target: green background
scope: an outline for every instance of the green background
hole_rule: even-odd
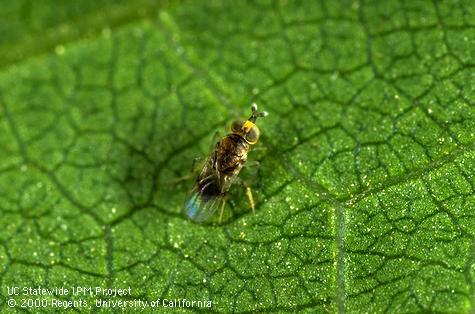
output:
[[[188,1],[159,3],[150,1],[33,1],[0,1],[0,311],[7,311],[7,286],[72,286],[131,287],[133,296],[121,298],[213,300],[212,312],[420,313],[424,312],[467,313],[475,312],[475,21],[475,2],[471,1]],[[252,101],[270,114],[259,122],[262,135],[259,148],[249,156],[262,164],[254,174],[242,173],[252,179],[257,214],[252,214],[241,186],[233,186],[222,226],[212,222],[200,225],[188,221],[182,208],[193,182],[176,180],[188,174],[194,157],[208,155],[213,135],[237,117],[248,116]],[[51,308],[30,311],[54,312]]]

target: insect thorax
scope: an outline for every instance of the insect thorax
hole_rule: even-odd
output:
[[[221,140],[218,147],[216,156],[218,168],[218,172],[219,171],[226,174],[237,174],[247,159],[247,154],[249,149],[249,145],[239,136],[234,134],[229,134]]]

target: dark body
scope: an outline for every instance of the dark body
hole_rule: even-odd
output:
[[[249,144],[240,136],[235,134],[229,134],[218,142],[201,173],[200,174],[197,179],[197,183],[198,191],[202,198],[206,199],[218,196],[224,196],[239,173],[246,161],[249,148]]]
[[[251,108],[253,114],[246,120],[235,120],[231,125],[231,133],[227,135],[218,142],[204,164],[193,189],[185,204],[185,208],[187,216],[196,222],[201,222],[209,218],[215,211],[217,207],[221,204],[220,222],[222,218],[225,202],[225,197],[232,184],[237,180],[240,171],[246,162],[248,152],[251,146],[257,143],[260,132],[255,123],[257,118],[266,116],[267,112],[257,112],[257,105],[253,104]],[[250,201],[251,207],[254,212],[254,204],[250,187],[246,186],[246,194]]]

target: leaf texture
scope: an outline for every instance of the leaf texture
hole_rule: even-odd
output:
[[[138,4],[105,1],[64,4],[56,14],[55,1],[14,3],[1,2],[3,16],[10,16],[2,29],[0,52],[5,55],[0,67],[0,309],[8,310],[5,286],[80,286],[131,287],[134,297],[148,300],[163,299],[213,300],[212,312],[405,313],[472,313],[475,309],[475,175],[475,71],[475,7],[473,1],[234,1],[188,1],[159,5],[143,1]],[[196,224],[187,220],[182,208],[193,181],[176,180],[188,174],[193,158],[208,155],[213,134],[238,117],[247,116],[252,101],[270,114],[259,122],[262,138],[249,158],[261,162],[255,174],[245,168],[243,175],[252,182],[257,214],[252,213],[241,186],[233,186],[222,226],[215,222]],[[43,33],[48,35],[46,43],[40,43]],[[11,47],[22,54],[7,53]]]

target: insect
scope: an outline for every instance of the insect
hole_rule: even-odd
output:
[[[219,221],[221,222],[223,214],[225,202],[225,197],[232,184],[238,180],[238,174],[246,162],[248,152],[251,146],[257,144],[260,134],[259,128],[255,125],[257,118],[267,116],[267,112],[258,112],[256,103],[251,106],[252,115],[246,120],[236,120],[231,125],[231,133],[227,135],[216,143],[214,148],[209,156],[206,160],[203,167],[196,180],[191,196],[186,202],[185,207],[187,215],[193,220],[197,222],[201,222],[211,217],[221,203],[221,211]],[[247,186],[246,193],[254,212],[254,203],[251,191]]]

